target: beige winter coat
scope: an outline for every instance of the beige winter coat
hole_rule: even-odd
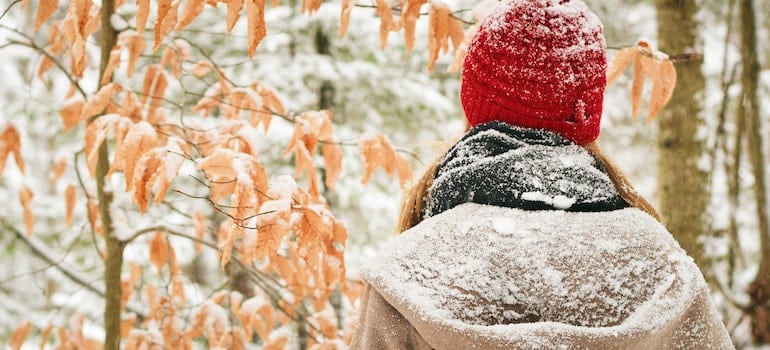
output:
[[[352,349],[732,349],[733,345],[711,301],[707,287],[699,270],[663,226],[641,211],[631,208],[606,212],[532,211],[466,203],[430,218],[394,239],[382,253],[362,269],[361,276],[368,285],[363,298],[359,327],[353,338]]]

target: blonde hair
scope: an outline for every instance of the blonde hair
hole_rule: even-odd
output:
[[[444,156],[445,152],[441,152],[439,156],[424,169],[422,174],[405,191],[402,200],[399,219],[396,230],[400,233],[416,225],[422,221],[428,193],[436,174],[439,165]],[[653,206],[635,190],[627,177],[613,161],[599,148],[595,141],[583,146],[597,161],[600,168],[606,172],[619,194],[629,205],[645,212],[660,221],[660,216]]]

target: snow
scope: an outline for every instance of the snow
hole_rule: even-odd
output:
[[[516,209],[467,203],[430,218],[392,240],[380,254],[361,270],[361,277],[403,313],[417,318],[409,321],[445,325],[461,332],[489,332],[510,342],[523,341],[532,329],[540,329],[541,335],[562,332],[586,332],[599,336],[625,332],[652,331],[679,317],[707,287],[697,268],[678,246],[663,226],[646,214],[633,208],[604,212],[525,211]],[[466,221],[473,221],[472,228],[464,232]]]

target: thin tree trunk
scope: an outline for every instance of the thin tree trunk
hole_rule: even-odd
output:
[[[752,302],[749,312],[754,340],[761,343],[770,343],[770,286],[770,224],[768,216],[768,209],[767,190],[765,178],[765,165],[764,152],[759,111],[758,82],[760,69],[757,52],[756,29],[756,21],[753,9],[753,0],[740,0],[739,8],[743,9],[741,24],[741,53],[743,70],[741,75],[742,93],[741,105],[744,119],[747,123],[748,150],[755,180],[754,189],[760,239],[760,260],[757,274],[749,289]]]
[[[105,189],[105,181],[110,167],[109,162],[109,151],[106,141],[100,146],[96,174],[97,192],[101,222],[106,243],[105,268],[104,272],[105,294],[104,324],[105,332],[104,345],[105,349],[119,349],[120,337],[121,298],[122,294],[120,277],[123,263],[123,253],[125,244],[113,236],[113,227],[110,210],[110,205],[112,201],[112,193]],[[114,47],[117,41],[117,32],[112,28],[110,19],[115,11],[115,0],[103,0],[101,11],[101,54],[99,80],[101,86],[112,48]],[[107,81],[111,80],[110,76]]]
[[[705,141],[696,136],[701,123],[701,97],[704,91],[705,83],[700,60],[677,62],[677,85],[669,105],[663,110],[658,119],[659,130],[658,139],[658,186],[657,191],[660,211],[663,218],[663,222],[676,238],[684,249],[692,256],[707,278],[710,274],[708,261],[704,255],[704,250],[699,241],[702,235],[707,231],[706,216],[709,201],[708,172],[699,167],[699,162],[706,149]],[[695,0],[655,0],[658,24],[657,31],[660,50],[670,53],[700,52],[700,44],[697,34],[698,25],[695,18],[697,8]]]

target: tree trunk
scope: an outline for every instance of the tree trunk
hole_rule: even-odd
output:
[[[741,111],[747,124],[748,150],[754,176],[754,190],[760,239],[760,260],[757,274],[748,291],[752,301],[749,310],[754,340],[760,343],[770,343],[770,224],[768,216],[767,188],[765,178],[765,167],[764,152],[759,111],[758,82],[760,70],[757,48],[756,33],[756,20],[754,14],[752,0],[740,0],[741,18],[741,51],[742,67],[741,82],[742,88]]]
[[[657,191],[660,210],[664,223],[688,254],[692,256],[707,278],[710,274],[708,261],[704,255],[704,249],[698,240],[706,231],[706,215],[710,197],[708,187],[708,173],[698,165],[706,149],[705,140],[699,139],[697,132],[702,123],[700,100],[706,84],[701,69],[701,60],[677,62],[677,86],[668,105],[661,113],[658,119],[659,130],[658,139],[658,184]],[[660,50],[669,53],[699,52],[701,44],[697,35],[698,26],[695,16],[697,7],[694,0],[655,0],[658,24],[657,31]]]
[[[105,291],[104,328],[105,328],[104,349],[119,349],[120,337],[121,301],[122,296],[121,283],[121,273],[123,262],[123,254],[125,243],[114,237],[110,209],[110,205],[112,201],[112,193],[105,189],[105,182],[110,167],[109,160],[109,153],[107,141],[100,146],[96,172],[97,192],[99,204],[99,211],[106,244],[104,277]],[[112,28],[110,19],[115,11],[115,0],[103,0],[101,11],[101,54],[99,80],[99,87],[103,81],[112,81],[111,77],[103,79],[112,49],[117,41],[117,32]]]

